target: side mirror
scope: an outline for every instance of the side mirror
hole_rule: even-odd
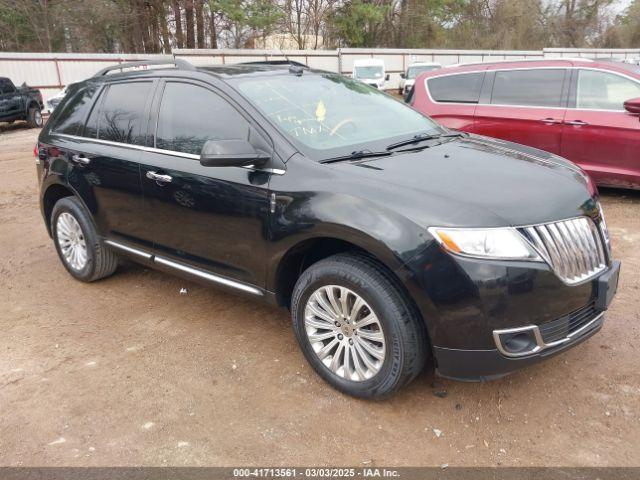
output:
[[[385,81],[389,81],[390,77],[390,75],[388,74],[386,74],[385,79]]]
[[[640,98],[634,98],[624,102],[624,109],[633,114],[640,114]]]
[[[405,73],[400,73],[400,78],[405,79],[406,77]]]
[[[200,162],[202,166],[223,167],[234,166],[239,167],[251,165],[260,165],[265,163],[271,157],[261,152],[257,151],[249,141],[245,140],[208,140],[204,145],[201,151]]]

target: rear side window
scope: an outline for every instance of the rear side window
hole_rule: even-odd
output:
[[[172,82],[166,84],[163,94],[159,114],[156,138],[156,148],[199,155],[204,144],[208,140],[247,139],[249,132],[249,123],[225,100],[213,92],[203,87],[185,83]]]
[[[565,74],[565,69],[539,69],[535,70],[496,71],[491,100],[491,104],[549,107],[561,107],[563,83]]]
[[[78,134],[80,131],[87,113],[91,105],[98,86],[89,84],[79,90],[74,94],[69,95],[69,99],[59,106],[60,114],[56,117],[54,125],[52,129],[53,132],[74,135]]]
[[[441,77],[430,78],[427,82],[430,95],[436,102],[469,103],[478,103],[480,95],[484,73],[468,73],[470,74],[448,75]]]
[[[92,112],[85,128],[85,136],[114,142],[138,145],[143,145],[145,136],[142,132],[142,127],[147,99],[152,86],[151,82],[115,83],[109,86],[107,91],[102,95],[106,98],[98,102]]]

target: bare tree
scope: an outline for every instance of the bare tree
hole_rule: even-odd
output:
[[[186,27],[186,48],[195,48],[195,43],[194,20],[194,5],[193,0],[184,0],[185,19]]]
[[[203,0],[195,0],[194,4],[195,8],[196,27],[197,39],[197,48],[205,48],[204,23],[204,13]]]
[[[175,27],[175,32],[176,44],[178,48],[183,48],[184,46],[183,30],[182,25],[182,18],[179,1],[177,0],[172,0],[172,8],[174,17]]]

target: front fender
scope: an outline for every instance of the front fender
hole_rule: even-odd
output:
[[[270,188],[275,197],[275,204],[269,224],[266,290],[277,292],[279,267],[292,251],[310,241],[324,239],[346,242],[368,252],[393,272],[414,300],[424,319],[433,317],[435,309],[416,281],[415,274],[410,267],[410,261],[419,255],[424,259],[425,250],[435,248],[435,242],[424,227],[398,212],[393,206],[389,196],[394,194],[388,191],[379,191],[376,196],[362,190],[371,187],[368,183],[359,183],[356,179],[349,182],[336,170],[304,160],[296,161],[292,159],[287,164],[287,174],[271,180]]]

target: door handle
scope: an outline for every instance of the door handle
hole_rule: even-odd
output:
[[[172,177],[170,175],[160,174],[159,174],[154,171],[147,171],[146,173],[146,177],[157,182],[165,183],[169,183],[172,181]]]
[[[88,158],[87,158],[80,154],[74,154],[71,159],[74,162],[81,165],[87,165],[92,161]]]
[[[569,121],[563,122],[567,125],[578,126],[584,126],[589,125],[588,123],[580,120],[574,120],[573,121]]]
[[[557,120],[552,118],[543,118],[545,119],[540,119],[540,123],[541,122],[548,125],[559,124],[563,123],[562,122],[561,120]]]

